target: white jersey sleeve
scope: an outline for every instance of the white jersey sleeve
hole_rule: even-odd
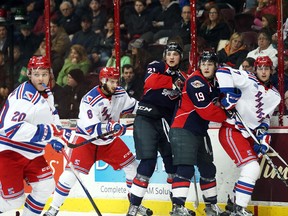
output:
[[[120,119],[120,114],[133,113],[137,108],[138,102],[134,98],[130,98],[126,91],[122,87],[118,87],[115,93],[110,97],[112,98],[107,98],[101,91],[99,87],[95,87],[84,96],[81,101],[80,106],[79,119],[77,120],[77,124],[76,135],[82,136],[86,139],[90,139],[98,136],[105,132],[106,126],[109,121],[113,121],[118,122]],[[112,142],[114,138],[112,139],[99,139],[93,142],[94,144],[99,145],[106,145]]]
[[[216,75],[219,85],[221,92],[227,92],[227,90],[231,90],[237,88],[241,92],[241,96],[236,105],[236,109],[250,129],[255,130],[261,123],[265,123],[268,127],[270,124],[270,118],[281,100],[279,92],[271,85],[265,86],[258,81],[257,77],[253,74],[248,72],[230,68],[221,68],[217,70]],[[246,131],[241,127],[241,123],[238,118],[234,119],[226,120],[230,123],[234,124],[239,125],[239,129]],[[246,137],[250,136],[246,133],[242,134]]]
[[[39,125],[55,124],[60,125],[59,117],[53,104],[53,97],[44,98],[29,82],[25,82],[13,91],[9,96],[0,114],[0,151],[9,150],[15,151],[30,159],[38,156],[44,154],[43,150],[47,143],[44,139],[37,139],[39,130]],[[46,99],[52,100],[50,102]]]

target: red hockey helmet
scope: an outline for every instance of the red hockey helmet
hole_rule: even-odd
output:
[[[99,76],[99,80],[102,81],[103,78],[108,79],[119,79],[120,77],[120,73],[115,69],[117,68],[111,67],[105,67],[101,69]]]
[[[267,56],[260,56],[258,57],[257,57],[254,63],[255,68],[262,66],[266,66],[271,67],[273,66],[273,63],[271,59]]]
[[[32,56],[29,61],[28,64],[28,70],[41,68],[42,69],[50,69],[50,64],[48,58],[45,56]]]

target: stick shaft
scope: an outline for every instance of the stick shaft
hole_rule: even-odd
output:
[[[94,141],[100,139],[104,137],[112,134],[116,132],[114,131],[110,131],[112,132],[108,132],[98,136],[90,139],[88,140],[82,141],[84,142],[77,144],[69,143],[66,145],[70,148],[75,148],[85,145]],[[133,125],[135,123],[129,123],[131,124],[127,124],[126,127],[129,127]]]
[[[98,216],[102,216],[102,215],[96,204],[93,199],[89,192],[83,183],[73,165],[70,161],[69,163],[69,157],[63,148],[61,151],[67,161],[68,164],[71,170],[77,179],[81,186],[88,198],[93,207],[96,212]]]

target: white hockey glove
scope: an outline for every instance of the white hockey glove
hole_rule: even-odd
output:
[[[222,97],[221,102],[222,108],[223,106],[226,110],[230,110],[233,109],[236,105],[241,96],[241,92],[240,94],[231,92],[227,92],[223,98]]]

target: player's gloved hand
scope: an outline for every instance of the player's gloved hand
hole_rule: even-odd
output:
[[[54,124],[41,124],[37,125],[37,130],[34,136],[31,140],[31,142],[48,141],[49,141],[55,137],[62,137],[62,136],[64,132],[62,127]]]
[[[225,113],[228,118],[234,118],[236,114],[236,110],[237,109],[233,108],[228,110],[224,109]]]
[[[267,134],[262,137],[262,138],[259,142],[259,144],[257,143],[254,144],[253,148],[255,152],[258,156],[260,158],[266,153],[268,152],[270,143],[271,141],[271,136],[268,134]]]
[[[114,137],[119,136],[121,136],[125,134],[126,132],[126,125],[118,123],[119,122],[110,121],[109,123],[108,121],[107,127],[107,131],[110,132],[114,132],[112,133]]]
[[[180,71],[179,70],[171,68],[168,68],[166,71],[167,74],[171,76],[179,76],[177,75]]]
[[[267,135],[268,127],[268,125],[264,123],[261,123],[260,126],[255,129],[255,135],[257,139],[260,143],[260,140],[264,137],[262,136]]]
[[[226,110],[230,110],[234,108],[236,105],[236,104],[240,98],[241,96],[241,94],[231,92],[227,92],[223,98],[221,100],[221,104]]]
[[[66,145],[64,141],[62,139],[58,138],[54,139],[53,139],[49,142],[54,150],[57,152],[59,152],[63,149],[64,149]]]
[[[181,92],[184,86],[185,79],[184,81],[179,77],[178,76],[176,77],[173,76],[173,87],[171,88],[176,89],[177,89]]]

